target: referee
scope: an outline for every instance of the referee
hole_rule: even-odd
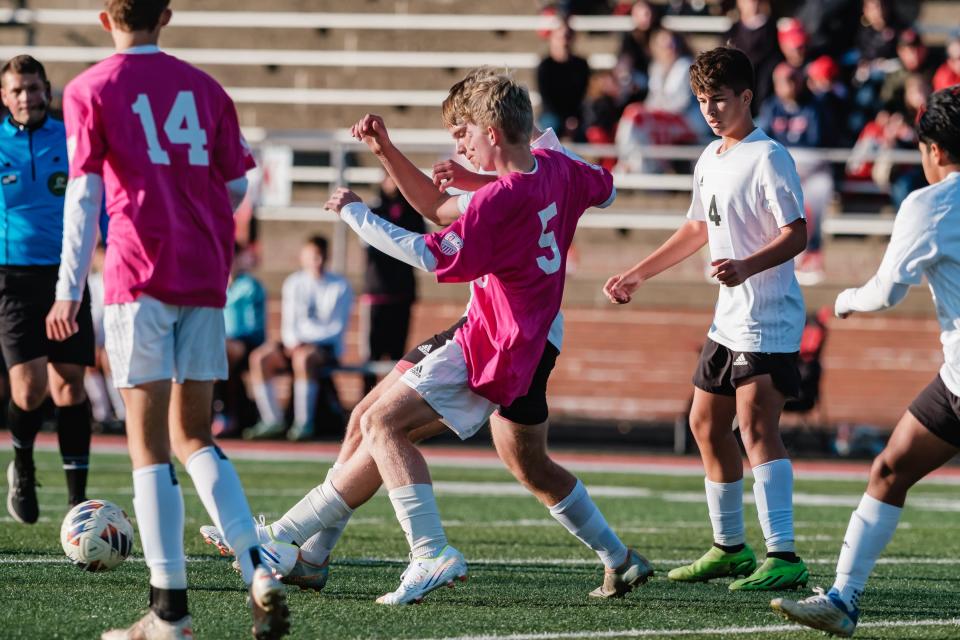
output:
[[[0,70],[0,94],[9,114],[0,125],[0,347],[9,371],[11,394],[8,423],[16,456],[7,469],[8,490],[7,507],[9,514],[20,523],[36,523],[39,514],[32,447],[41,425],[41,406],[49,390],[56,409],[57,433],[71,506],[85,500],[91,429],[90,407],[83,386],[84,368],[94,364],[94,341],[89,296],[85,292],[78,320],[81,330],[66,342],[52,342],[46,338],[45,317],[53,303],[64,228],[63,221],[64,199],[68,176],[67,142],[63,123],[47,114],[52,93],[43,66],[31,56],[23,55],[10,59]]]

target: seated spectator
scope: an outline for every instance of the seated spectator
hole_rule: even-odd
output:
[[[905,107],[904,96],[906,80],[910,74],[929,74],[928,51],[920,35],[916,30],[911,28],[901,32],[898,39],[897,50],[898,63],[885,75],[880,91],[880,100],[885,111],[903,111]]]
[[[648,89],[649,77],[649,67],[651,58],[650,47],[651,34],[660,27],[659,8],[655,7],[645,0],[639,0],[632,5],[630,12],[633,29],[623,34],[618,55],[618,65],[629,77],[629,82],[635,89],[632,93],[636,94],[636,100],[642,100],[645,96]]]
[[[86,369],[84,379],[84,387],[91,404],[91,409],[94,422],[103,432],[122,431],[125,418],[125,407],[119,392],[113,383],[108,360],[105,349],[104,316],[104,307],[103,268],[105,253],[104,245],[98,245],[91,262],[91,269],[87,282],[91,303],[91,311],[95,341],[95,365]]]
[[[840,68],[830,56],[823,55],[812,61],[807,67],[807,87],[811,95],[818,105],[822,118],[821,142],[826,146],[837,147],[847,147],[853,144],[846,127],[845,116],[849,108],[849,92],[845,84],[840,81]]]
[[[412,267],[368,246],[363,295],[361,297],[361,334],[367,338],[361,345],[360,354],[362,359],[369,362],[387,359],[397,361],[405,355],[412,307],[417,298],[416,279]],[[425,219],[410,205],[400,192],[393,180],[388,177],[383,180],[380,189],[380,204],[373,209],[374,213],[405,229],[419,233],[425,233]],[[364,376],[365,394],[376,385],[376,376]]]
[[[237,249],[234,256],[233,269],[228,287],[224,313],[228,367],[228,379],[216,382],[214,389],[213,434],[218,437],[231,437],[238,434],[242,428],[248,426],[251,404],[241,375],[247,370],[250,356],[255,349],[264,343],[266,323],[266,293],[264,287],[250,272],[255,262],[254,252],[247,247]]]
[[[896,49],[897,44],[898,30],[894,22],[894,16],[892,12],[892,2],[888,0],[863,0],[861,21],[855,37],[854,46],[859,55],[860,61],[868,62],[895,58],[897,54]]]
[[[899,32],[892,22],[891,3],[887,0],[864,0],[861,21],[854,42],[854,50],[849,53],[845,60],[855,68],[852,81],[852,113],[847,127],[852,131],[858,131],[883,108],[880,102],[880,92],[886,75],[890,70],[890,61],[895,60],[897,56],[896,45]]]
[[[849,0],[814,0],[800,3],[796,16],[809,38],[806,45],[808,54],[811,58],[827,55],[837,59],[851,49],[860,19],[861,8],[860,3]]]
[[[777,26],[777,40],[785,62],[795,69],[802,69],[808,60],[808,36],[801,22],[794,18],[785,18],[778,21]]]
[[[783,58],[777,43],[777,27],[771,16],[771,8],[768,0],[737,0],[738,19],[725,34],[724,41],[744,52],[753,64],[755,72],[755,85],[753,105],[756,110],[772,93],[772,70]]]
[[[933,78],[933,90],[936,91],[955,85],[960,84],[960,35],[956,35],[951,39],[946,48],[947,58],[945,62],[938,68]]]
[[[591,144],[606,145],[614,143],[617,125],[623,110],[620,89],[614,73],[610,71],[601,71],[592,75],[584,108],[584,120],[586,140]],[[600,158],[599,163],[610,171],[616,163],[616,158]]]
[[[282,288],[281,343],[267,342],[253,351],[250,357],[250,368],[252,387],[261,422],[242,433],[248,439],[280,437],[288,430],[273,387],[273,380],[280,373],[292,370],[294,422],[286,436],[292,440],[312,439],[316,430],[314,417],[320,403],[328,417],[342,420],[343,414],[332,381],[323,369],[336,365],[343,350],[343,340],[348,324],[353,295],[350,285],[343,276],[325,271],[329,246],[325,237],[313,236],[306,241],[300,252],[301,269],[287,277]]]
[[[774,95],[761,106],[757,124],[772,138],[785,146],[807,148],[813,148],[822,145],[823,118],[818,103],[806,91],[801,72],[784,62],[774,69]],[[805,210],[807,218],[807,249],[797,257],[796,275],[799,282],[805,285],[816,284],[823,280],[823,259],[821,249],[821,225],[824,214],[833,196],[834,188],[830,165],[809,153],[795,155],[797,169],[803,187]]]
[[[649,92],[644,102],[645,108],[651,112],[663,112],[680,116],[686,120],[688,126],[702,138],[711,134],[699,111],[699,106],[694,97],[689,84],[689,69],[692,63],[691,53],[684,39],[677,33],[661,28],[652,36]]]
[[[580,137],[583,100],[586,94],[590,76],[590,69],[587,60],[575,55],[572,50],[575,33],[564,20],[550,34],[548,55],[541,61],[537,69],[537,83],[542,102],[542,108],[539,121],[541,129],[551,128],[561,137]]]

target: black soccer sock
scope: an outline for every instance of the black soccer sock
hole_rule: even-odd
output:
[[[91,435],[91,412],[89,400],[85,400],[77,405],[57,407],[57,428],[60,452],[68,490],[68,501],[72,506],[86,500],[85,492],[87,481]]]
[[[33,449],[36,436],[41,427],[42,417],[42,410],[38,408],[32,411],[25,411],[11,401],[8,410],[8,424],[12,437],[17,466],[33,466]]]
[[[713,546],[718,548],[727,553],[737,553],[745,548],[745,544],[741,543],[736,545],[722,545],[715,542],[714,541]]]
[[[793,563],[799,562],[800,558],[796,554],[795,552],[769,552],[766,554],[768,558],[776,558],[787,561]]]
[[[158,617],[168,622],[177,622],[189,613],[187,603],[187,589],[161,589],[151,585],[150,590],[150,608]]]

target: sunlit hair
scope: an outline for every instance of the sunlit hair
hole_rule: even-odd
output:
[[[117,26],[126,31],[151,31],[156,28],[164,11],[168,8],[170,0],[105,0],[105,9]]]
[[[472,86],[479,80],[497,75],[496,71],[490,66],[482,66],[473,69],[462,79],[451,87],[441,106],[441,115],[443,126],[447,129],[462,125],[465,121],[465,97]]]
[[[466,121],[484,128],[491,127],[500,131],[508,144],[529,144],[534,122],[533,111],[529,93],[526,87],[506,75],[497,75],[477,80],[465,95]]]
[[[695,95],[705,95],[715,93],[728,87],[738,96],[748,89],[754,91],[754,72],[752,64],[744,52],[733,47],[723,46],[700,53],[689,70],[690,84]]]

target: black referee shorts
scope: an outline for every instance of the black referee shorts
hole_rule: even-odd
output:
[[[95,341],[90,306],[89,292],[85,290],[77,318],[79,332],[64,342],[50,341],[46,335],[45,319],[55,299],[55,291],[59,266],[46,266],[0,266],[0,346],[7,368],[42,357],[47,357],[49,362],[93,366],[94,362]]]

